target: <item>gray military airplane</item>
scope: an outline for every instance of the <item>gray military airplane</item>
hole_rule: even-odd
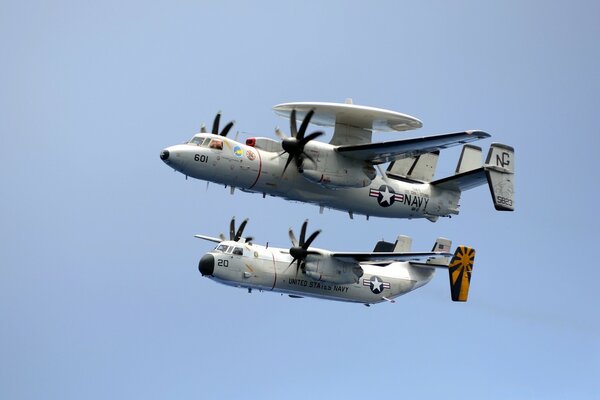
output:
[[[459,213],[459,202],[462,192],[488,182],[495,208],[502,211],[514,211],[513,177],[514,173],[514,150],[510,146],[493,143],[482,166],[482,149],[466,143],[490,137],[487,133],[477,130],[375,143],[371,143],[372,131],[404,131],[421,127],[421,122],[414,117],[387,110],[350,104],[326,103],[288,103],[274,106],[276,113],[290,118],[290,138],[276,128],[280,141],[264,137],[251,137],[244,144],[226,137],[234,123],[230,121],[221,131],[219,127],[221,114],[217,113],[210,133],[203,128],[186,143],[165,148],[159,156],[168,165],[186,176],[218,183],[247,192],[255,192],[318,205],[322,211],[326,207],[363,215],[393,218],[426,218],[432,221]],[[464,144],[455,175],[435,180],[433,178],[440,150],[462,144]],[[306,134],[309,122],[322,126],[335,126],[334,134],[329,144],[314,140],[325,133],[320,131]],[[383,163],[390,163],[386,171],[378,170]],[[297,128],[297,118],[302,118],[301,126]]]
[[[219,243],[214,249],[203,256],[199,262],[199,270],[201,274],[223,284],[243,288],[284,293],[292,297],[311,297],[370,305],[386,301],[393,302],[395,298],[425,285],[432,279],[437,268],[449,270],[452,301],[467,301],[475,252],[471,247],[459,246],[454,254],[450,253],[451,243],[448,239],[438,238],[431,252],[410,252],[412,239],[400,235],[395,243],[378,241],[373,252],[336,252],[310,247],[321,231],[317,230],[306,238],[307,220],[303,223],[298,241],[291,228],[288,233],[293,247],[286,249],[252,244],[252,237],[242,237],[247,220],[243,221],[236,231],[233,219],[231,219],[229,240],[222,233],[219,238],[202,235],[194,235],[198,238]]]

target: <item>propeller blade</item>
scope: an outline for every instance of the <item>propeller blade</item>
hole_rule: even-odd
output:
[[[289,155],[286,163],[282,172],[282,176],[283,176],[287,168],[291,162],[293,158],[291,155]]]
[[[212,134],[217,135],[218,135],[218,131],[221,115],[221,114],[222,113],[218,112],[213,122],[212,130]]]
[[[307,114],[303,120],[303,121],[297,134],[297,139],[301,141],[304,137],[305,132],[312,117],[314,113],[314,110],[310,110]]]
[[[248,219],[245,219],[240,225],[235,235],[234,240],[237,241],[240,239],[244,229],[248,221]]]
[[[296,238],[292,229],[290,228],[288,232],[288,234],[293,246],[296,247],[298,247],[298,242]]]
[[[295,138],[297,137],[296,118],[296,113],[295,109],[293,109],[290,116],[290,132],[291,136]]]
[[[282,140],[286,139],[286,137],[281,130],[277,127],[275,129],[275,133],[277,137],[278,137]]]
[[[308,220],[305,220],[302,225],[300,234],[300,238],[299,245],[300,247],[304,248],[304,242],[307,226]]]
[[[279,153],[276,155],[270,158],[270,160],[273,160],[279,157],[280,157],[286,153],[285,149],[284,151],[283,151],[280,153]]]
[[[232,217],[230,224],[230,240],[234,240],[235,234],[235,217]]]
[[[235,122],[233,120],[226,125],[220,133],[220,136],[223,136],[226,137],[230,130],[233,126]]]
[[[305,251],[307,249],[314,240],[321,232],[321,230],[317,230],[311,235],[303,245],[302,247]]]
[[[220,241],[225,241],[226,239],[225,235],[222,233],[220,233],[219,238],[222,240]]]
[[[302,151],[304,152],[302,154],[312,162],[316,165],[317,164],[313,157],[306,152]]]
[[[324,135],[324,132],[320,131],[315,131],[317,132],[314,132],[300,140],[299,139],[299,143],[302,147],[303,146],[310,141],[313,140],[318,137]]]
[[[201,124],[200,133],[206,133],[207,131],[206,132],[206,127],[204,123]]]

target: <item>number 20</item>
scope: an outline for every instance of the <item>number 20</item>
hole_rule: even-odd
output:
[[[228,267],[228,260],[220,259],[216,261],[218,266]]]

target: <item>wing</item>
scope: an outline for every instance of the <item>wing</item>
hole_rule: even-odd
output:
[[[361,252],[336,252],[329,255],[341,261],[348,262],[374,262],[389,261],[387,262],[396,261],[413,261],[426,259],[434,257],[450,257],[454,254],[445,252],[369,252],[365,253]]]
[[[490,137],[489,133],[475,130],[438,135],[419,138],[415,138],[376,143],[338,146],[335,150],[347,157],[362,161],[366,161],[376,164],[384,163],[409,157],[413,157],[451,147]]]

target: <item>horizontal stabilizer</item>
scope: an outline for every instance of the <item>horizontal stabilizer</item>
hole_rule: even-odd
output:
[[[468,190],[484,184],[487,182],[487,177],[483,167],[477,169],[461,173],[431,182],[431,185],[442,189],[458,191],[460,192]]]
[[[385,261],[390,262],[394,262],[424,260],[433,257],[448,257],[452,256],[452,253],[444,252],[374,252],[370,253],[356,252],[336,252],[329,255],[343,262],[381,262]]]

